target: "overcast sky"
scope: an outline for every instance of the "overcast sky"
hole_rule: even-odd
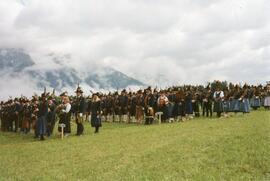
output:
[[[90,67],[95,64],[110,66],[142,81],[151,83],[155,81],[168,84],[199,83],[204,83],[211,80],[219,79],[237,82],[263,83],[270,78],[270,0],[265,0],[0,0],[0,48],[23,48],[33,56],[37,62],[44,59],[38,57],[53,52],[60,55],[70,54],[72,58],[71,64],[78,67]]]

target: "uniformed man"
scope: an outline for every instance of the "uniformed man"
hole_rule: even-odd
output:
[[[213,97],[214,99],[214,112],[218,113],[217,114],[217,117],[221,117],[221,113],[223,112],[223,103],[224,93],[221,89],[221,87],[222,86],[218,85],[215,92],[214,93]]]
[[[167,113],[168,112],[167,108],[169,101],[165,93],[165,91],[161,91],[161,95],[159,97],[157,102],[159,111],[163,113],[162,118],[161,116],[161,121],[164,122],[166,122],[167,118],[168,118]]]
[[[77,127],[77,131],[76,135],[79,136],[83,134],[84,130],[83,122],[85,113],[86,113],[87,103],[86,105],[86,100],[83,96],[83,90],[78,86],[77,90],[75,91],[77,98],[76,96],[75,105],[75,115]]]
[[[52,135],[54,127],[55,127],[56,113],[56,105],[54,101],[54,99],[51,95],[51,97],[49,97],[48,101],[49,111],[47,117],[48,122],[47,127],[47,136],[50,137]]]
[[[127,113],[128,109],[127,111],[128,105],[128,99],[127,94],[125,88],[121,93],[121,94],[118,98],[119,115],[119,121],[122,122],[127,122],[127,115],[128,111]]]
[[[39,135],[40,139],[41,140],[45,140],[44,137],[46,133],[47,124],[47,120],[48,108],[47,95],[45,91],[41,96],[41,98],[40,102],[38,106],[37,121],[36,130],[37,128],[36,135],[36,139]]]
[[[146,114],[145,123],[147,125],[152,124],[154,120],[154,114],[155,116],[154,108],[156,101],[154,95],[152,93],[151,87],[149,87],[146,89],[145,104],[145,116]]]

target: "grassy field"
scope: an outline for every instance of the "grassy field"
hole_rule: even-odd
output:
[[[43,142],[32,139],[33,135],[23,135],[12,133],[0,133],[0,180],[78,180],[147,180],[229,180],[236,181],[241,180],[245,181],[252,180],[270,180],[270,112],[262,110],[245,115],[240,114],[234,117],[221,119],[211,118],[201,118],[183,123],[175,123],[149,126],[126,124],[103,124],[100,134],[94,134],[90,125],[85,124],[86,134],[81,137],[71,136],[62,140],[55,135]]]

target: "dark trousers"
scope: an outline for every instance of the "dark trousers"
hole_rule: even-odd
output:
[[[160,106],[159,109],[160,112],[163,112],[163,115],[161,117],[161,122],[164,122],[162,123],[166,122],[166,121],[168,118],[168,110],[166,105],[162,105],[164,106]]]
[[[70,118],[70,114],[68,114],[64,113],[66,114],[61,114],[59,117],[59,124],[65,124],[64,130],[64,134],[68,134],[71,133],[71,129]],[[58,131],[61,132],[61,128],[59,127],[58,126]]]
[[[54,127],[55,127],[55,120],[51,120],[48,122],[47,129],[47,134],[48,136],[52,135]]]
[[[84,127],[82,123],[78,123],[77,121],[76,125],[77,123],[77,135],[82,135],[84,130]]]
[[[14,124],[15,128],[14,132],[17,132],[19,127],[19,117],[17,114],[14,118],[14,120],[15,126]]]
[[[99,131],[99,126],[96,126],[95,129],[95,133],[98,133]]]
[[[1,130],[2,131],[4,131],[4,121],[2,117],[0,117]]]
[[[77,135],[82,135],[84,130],[83,121],[83,117],[79,117],[78,114],[76,119],[77,129]]]
[[[211,118],[212,116],[212,103],[208,102],[204,102],[203,105],[203,116],[205,116],[205,112],[207,117],[208,117],[210,113]]]
[[[46,134],[47,123],[46,116],[42,116],[38,118],[37,125],[36,124],[37,128],[37,133],[36,131],[37,135],[38,135],[42,136]]]
[[[147,118],[146,117],[145,122],[146,125],[153,124],[153,122],[154,118]]]
[[[13,122],[15,125],[14,121],[15,122],[13,117],[10,117],[12,118],[8,120],[8,131],[12,132],[13,130],[14,132],[13,126]]]

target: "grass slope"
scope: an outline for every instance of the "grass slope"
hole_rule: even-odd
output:
[[[13,133],[0,133],[0,180],[103,180],[208,180],[270,180],[270,112],[258,111],[246,115],[238,115],[227,119],[201,118],[183,123],[179,123],[145,126],[118,124],[104,124],[100,134],[94,134],[90,125],[85,124],[86,134],[81,137],[71,136],[61,141],[57,136],[42,142],[34,140],[31,135],[21,135]]]

